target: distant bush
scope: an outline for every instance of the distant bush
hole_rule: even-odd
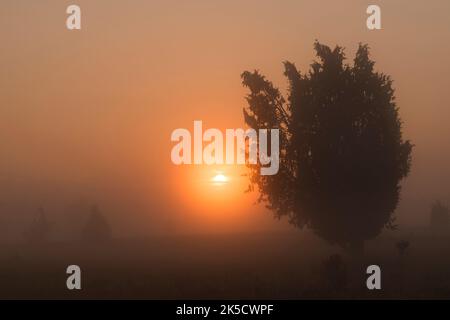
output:
[[[27,241],[34,242],[42,242],[47,240],[50,232],[50,225],[46,217],[45,212],[43,208],[39,208],[36,216],[29,227],[25,232],[24,235]]]
[[[449,208],[443,204],[439,201],[436,201],[432,206],[431,210],[430,219],[430,226],[433,232],[437,233],[441,233],[445,232],[450,231],[450,217]]]
[[[104,216],[100,211],[96,205],[91,207],[91,212],[85,225],[83,231],[83,239],[87,241],[95,242],[99,242],[104,241],[111,239],[112,232],[109,224]]]

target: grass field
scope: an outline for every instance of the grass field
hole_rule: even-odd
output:
[[[186,298],[263,298],[274,299],[325,298],[450,298],[450,237],[432,237],[423,232],[401,237],[398,233],[385,234],[367,243],[362,267],[372,264],[380,265],[382,272],[382,290],[370,291],[365,288],[365,269],[361,270],[363,279],[356,286],[347,281],[339,289],[330,284],[330,276],[324,268],[324,260],[336,253],[342,256],[344,269],[348,272],[351,260],[339,247],[328,245],[309,233],[295,232],[286,234],[244,234],[234,235],[158,237],[141,239],[116,239],[104,244],[80,243],[3,244],[0,262],[0,298],[66,298],[156,298],[163,299]],[[80,265],[82,272],[82,290],[69,291],[66,287],[66,267],[72,264]],[[406,238],[411,244],[404,255],[400,256],[396,247],[397,240]]]

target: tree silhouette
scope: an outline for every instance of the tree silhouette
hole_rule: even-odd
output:
[[[450,211],[448,207],[443,204],[439,201],[437,201],[432,205],[431,210],[430,219],[430,223],[432,230],[436,233],[440,233],[448,231],[450,231]]]
[[[47,240],[49,233],[50,229],[50,225],[46,217],[44,209],[40,207],[36,216],[29,227],[25,232],[25,237],[28,241],[33,242],[42,242]]]
[[[83,233],[83,238],[88,241],[95,242],[100,242],[108,240],[111,238],[111,229],[106,219],[95,204],[91,208],[91,212],[84,228]]]
[[[317,234],[331,243],[336,243],[352,249],[356,252],[362,252],[364,241],[378,235],[384,226],[393,227],[393,213],[399,201],[400,180],[408,175],[410,168],[412,145],[402,139],[402,131],[390,76],[374,71],[374,62],[369,59],[369,49],[367,45],[359,45],[353,66],[344,63],[345,57],[343,48],[337,46],[333,49],[316,41],[314,46],[318,60],[313,62],[309,73],[301,74],[292,62],[284,62],[284,73],[288,80],[288,96],[286,100],[275,86],[257,71],[241,73],[243,84],[250,92],[247,96],[248,107],[243,109],[245,122],[252,128],[280,128],[280,169],[277,175],[260,176],[260,165],[250,165],[250,191],[257,187],[260,192],[259,200],[273,210],[277,219],[287,215],[291,223],[299,227],[309,226]]]

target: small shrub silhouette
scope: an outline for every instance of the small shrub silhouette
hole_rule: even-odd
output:
[[[403,240],[398,242],[397,242],[396,246],[398,250],[400,256],[403,256],[408,248],[410,244],[409,241]]]
[[[40,207],[36,216],[27,230],[26,230],[24,235],[27,241],[34,242],[42,242],[47,240],[50,232],[50,225],[46,217],[44,209]]]
[[[96,205],[93,205],[91,209],[90,215],[83,230],[83,239],[87,241],[94,242],[99,242],[106,241],[110,239],[112,234],[110,226],[103,214],[100,211]]]
[[[323,273],[330,290],[334,292],[338,292],[344,290],[347,286],[348,282],[347,269],[345,264],[342,258],[339,254],[332,255],[323,262]]]

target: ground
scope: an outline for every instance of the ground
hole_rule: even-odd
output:
[[[388,232],[366,244],[363,266],[377,263],[382,269],[382,291],[370,291],[365,288],[365,273],[359,287],[344,282],[343,287],[335,288],[330,279],[330,270],[325,270],[323,262],[333,254],[341,254],[344,269],[350,269],[350,258],[338,246],[331,246],[307,232],[299,231],[285,234],[259,234],[180,236],[173,237],[163,236],[134,239],[114,239],[107,243],[53,242],[42,244],[2,244],[0,263],[0,298],[155,298],[159,299],[192,298],[256,298],[279,299],[326,298],[450,298],[450,236],[433,237],[425,232]],[[72,264],[80,265],[82,272],[82,291],[69,291],[66,287],[66,267]],[[396,243],[405,238],[411,244],[402,257],[399,253]]]

